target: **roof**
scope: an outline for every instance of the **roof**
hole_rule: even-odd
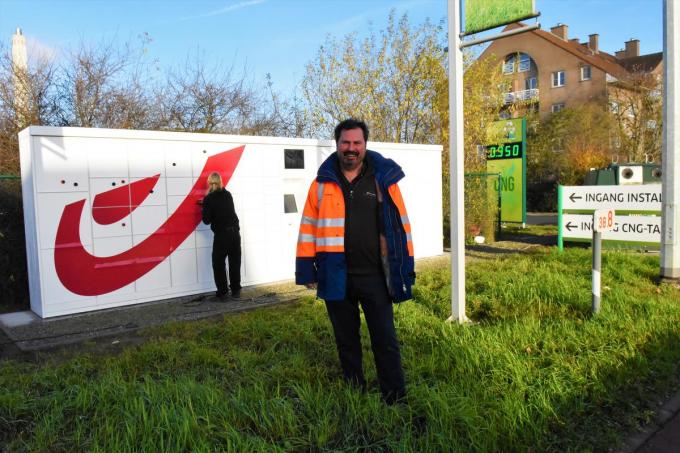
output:
[[[566,41],[549,32],[538,29],[527,32],[533,34],[570,53],[589,64],[615,77],[620,78],[630,71],[629,69],[621,65],[615,57],[605,52],[599,51],[596,53],[576,42]],[[504,30],[512,30],[527,26],[519,22],[507,25]]]
[[[663,52],[656,53],[621,59],[619,61],[620,65],[627,69],[630,72],[652,72],[663,62]]]

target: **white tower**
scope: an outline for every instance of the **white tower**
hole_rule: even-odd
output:
[[[12,37],[12,55],[13,77],[13,84],[15,96],[15,110],[18,123],[23,126],[27,115],[27,109],[29,104],[28,74],[27,54],[25,37],[22,33],[21,29],[17,28],[15,33]]]

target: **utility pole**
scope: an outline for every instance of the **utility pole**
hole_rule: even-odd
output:
[[[680,69],[680,4],[677,0],[663,0],[663,28],[664,32],[663,43],[664,79],[662,163],[662,216],[661,223],[662,233],[660,262],[661,266],[660,273],[661,279],[680,280],[680,216],[678,212],[678,203],[680,199],[680,182],[678,178],[680,174],[680,142],[677,137],[680,132],[680,82],[679,77]]]

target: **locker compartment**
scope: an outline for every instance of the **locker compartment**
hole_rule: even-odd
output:
[[[193,143],[193,148],[191,149],[192,167],[192,174],[194,178],[198,178],[200,175],[209,157],[244,146],[239,143],[209,142],[205,142],[203,143]]]
[[[140,205],[151,206],[158,206],[166,204],[167,191],[166,190],[166,178],[160,177],[153,183],[152,179],[146,178],[134,177],[130,179],[131,183],[131,205],[133,208]],[[149,181],[149,183],[143,186],[134,185],[141,181]]]
[[[196,249],[191,249],[177,250],[173,252],[170,258],[171,273],[172,279],[172,286],[174,287],[198,283],[197,282],[197,268]]]
[[[75,192],[88,191],[88,164],[86,150],[82,145],[82,139],[57,137],[34,137],[35,150],[33,154],[35,173],[34,178],[38,192]]]
[[[132,246],[132,235],[127,235],[127,236],[95,238],[93,242],[94,255],[101,257],[114,256],[128,251]]]
[[[96,305],[96,298],[93,296],[82,296],[74,293],[65,288],[59,279],[55,268],[54,253],[54,249],[47,249],[40,252],[40,262],[42,286],[42,303],[48,312],[55,311],[75,311],[79,308],[91,307]],[[78,271],[74,268],[74,272]]]
[[[207,247],[212,248],[213,239],[213,235],[212,231],[208,229],[208,230],[203,229],[201,230],[196,230],[195,235],[196,247],[200,248],[203,247]]]
[[[177,196],[186,197],[190,192],[194,184],[193,178],[187,177],[185,178],[173,177],[166,178],[167,196]]]
[[[91,222],[92,234],[94,238],[116,237],[123,236],[131,236],[132,232],[131,218],[129,215],[125,217],[119,218],[125,209],[129,210],[129,207],[125,208],[121,207],[114,207],[112,208],[96,208],[92,210],[92,219],[114,219],[118,218],[120,219],[110,223],[99,223],[96,221]]]
[[[165,231],[159,231],[159,228],[167,221],[167,210],[166,206],[139,206],[133,211],[131,216],[132,222],[132,230],[134,235],[158,233],[165,233]]]
[[[125,176],[116,176],[118,177],[98,178],[90,178],[90,198],[93,208],[118,207],[130,207],[130,194],[129,179]]]
[[[133,295],[135,291],[135,284],[134,282],[115,291],[102,295],[96,296],[98,306],[105,305],[109,305],[115,302],[115,306],[119,306],[118,302],[127,302],[135,298]]]
[[[129,160],[128,165],[130,178],[144,178],[160,173],[161,177],[165,177],[165,157],[164,146],[166,142],[162,141],[148,140],[142,141],[133,141],[127,145]]]
[[[192,167],[190,145],[185,142],[166,142],[165,153],[165,173],[166,177],[192,177]]]
[[[196,248],[196,237],[195,232],[192,232],[173,250],[177,250],[194,249]],[[172,232],[168,235],[172,238]],[[173,239],[172,243],[176,242]]]
[[[180,212],[178,210],[180,206],[186,198],[185,196],[168,196],[167,199],[169,216],[173,217],[172,225],[173,230],[167,232],[172,233],[180,231],[195,231],[198,225],[202,224],[201,219],[201,205],[189,205],[191,209]]]
[[[159,289],[159,294],[164,294],[160,290],[169,289],[171,285],[170,264],[168,259],[159,264],[147,273],[138,279],[135,283],[136,292],[141,292],[157,290]]]
[[[126,180],[129,174],[128,167],[128,154],[126,148],[126,140],[116,139],[109,140],[87,139],[83,139],[83,145],[87,150],[89,174],[90,178],[109,177],[125,177]]]
[[[79,231],[80,239],[83,244],[88,250],[92,250],[92,235],[90,207],[87,193],[38,193],[36,199],[36,223],[38,231],[39,243],[39,249],[45,249],[54,248],[57,230],[64,213],[64,209],[67,205],[84,200],[84,204],[81,216],[79,222]]]
[[[213,273],[212,268],[212,248],[204,247],[200,247],[196,249],[197,259],[198,281],[206,285],[209,290],[215,290]]]
[[[249,284],[266,282],[270,274],[270,262],[268,258],[268,250],[264,242],[242,242],[242,259],[241,272],[243,284]]]

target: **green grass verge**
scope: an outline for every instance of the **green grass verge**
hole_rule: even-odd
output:
[[[221,320],[171,324],[145,332],[148,341],[114,356],[77,355],[62,362],[37,364],[7,361],[0,363],[0,444],[8,451],[352,451],[542,451],[607,450],[651,416],[650,397],[667,391],[674,386],[680,360],[680,292],[675,286],[654,284],[659,268],[658,257],[613,252],[604,254],[602,312],[594,318],[590,315],[590,250],[573,249],[560,253],[545,248],[533,253],[469,263],[467,272],[468,314],[477,323],[463,326],[443,322],[450,313],[449,269],[430,268],[420,273],[414,301],[398,305],[395,310],[410,396],[405,404],[389,408],[380,402],[368,340],[364,342],[366,371],[373,388],[365,396],[342,384],[329,321],[322,303],[307,297],[297,304],[227,316]]]

